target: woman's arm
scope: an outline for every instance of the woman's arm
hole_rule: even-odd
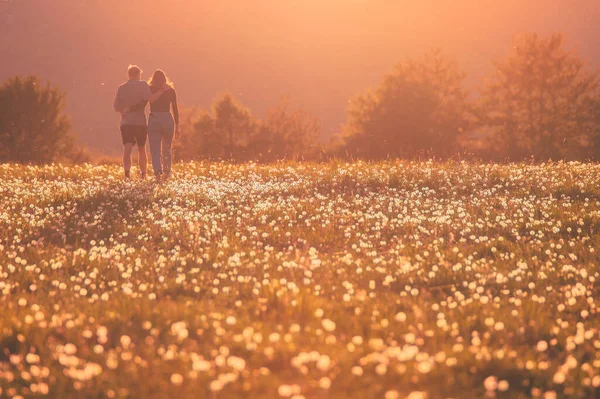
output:
[[[172,98],[172,107],[173,115],[175,123],[175,138],[179,138],[180,136],[180,118],[177,101],[177,97],[176,93],[174,89],[171,90],[173,91]]]

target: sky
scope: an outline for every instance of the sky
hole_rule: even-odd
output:
[[[163,69],[175,84],[181,104],[207,109],[219,93],[232,92],[260,118],[283,96],[289,96],[295,104],[316,115],[321,123],[324,139],[336,132],[345,121],[348,100],[375,84],[402,59],[419,56],[431,48],[438,47],[455,58],[468,77],[465,83],[475,96],[486,75],[493,71],[493,62],[508,54],[514,34],[533,32],[544,34],[563,32],[567,47],[575,51],[592,67],[600,66],[600,1],[594,0],[218,0],[0,0],[0,83],[11,76],[34,74],[58,86],[67,93],[67,108],[80,141],[100,152],[114,155],[120,150],[119,117],[112,109],[115,90],[126,78],[126,67],[131,63],[141,65],[146,78],[157,68]]]

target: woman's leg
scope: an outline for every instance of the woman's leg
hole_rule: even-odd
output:
[[[165,125],[162,136],[162,152],[164,173],[169,176],[171,172],[172,160],[172,146],[174,134],[174,122],[169,114],[169,120],[165,121]]]
[[[152,165],[155,176],[159,176],[162,174],[161,157],[161,133],[157,126],[152,126],[155,124],[149,124],[148,134],[148,138],[151,156]]]

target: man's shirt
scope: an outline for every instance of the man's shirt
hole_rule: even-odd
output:
[[[131,79],[118,88],[114,103],[114,108],[120,110],[133,107],[131,111],[124,114],[121,119],[121,125],[146,126],[145,104],[149,99],[152,94],[148,85],[145,81]],[[143,107],[139,106],[141,102],[145,106]]]

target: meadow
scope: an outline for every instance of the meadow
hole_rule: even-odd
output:
[[[138,180],[124,181],[118,166],[0,166],[0,397],[7,398],[407,398],[600,398],[600,319],[596,303],[599,299],[600,165],[582,163],[498,164],[411,162],[392,161],[379,163],[257,164],[190,163],[176,165],[173,178],[164,184]]]

